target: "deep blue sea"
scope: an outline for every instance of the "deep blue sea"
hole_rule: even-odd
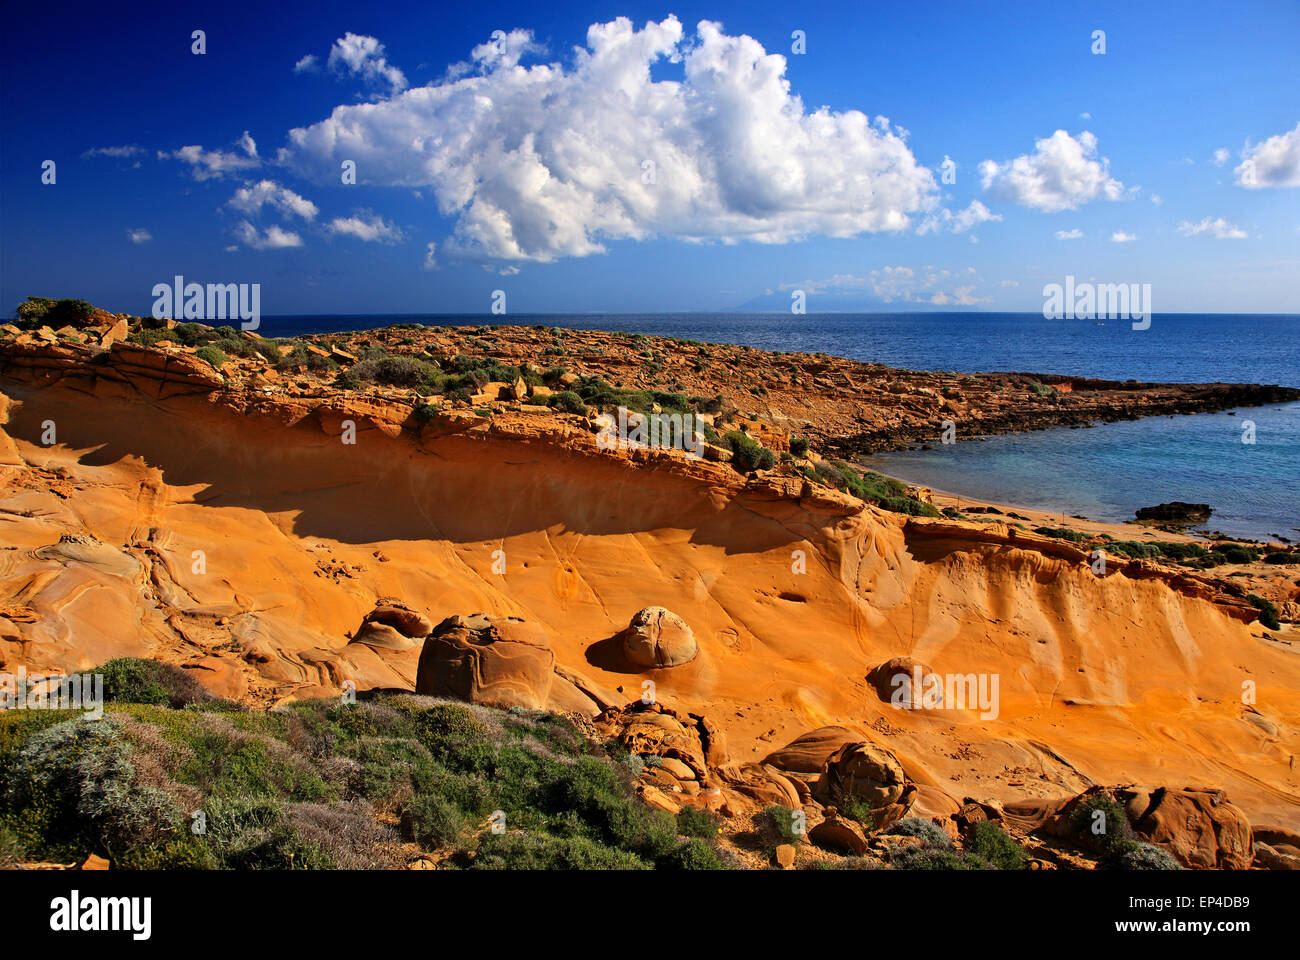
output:
[[[1155,315],[1148,330],[1134,331],[1128,321],[1046,320],[1040,314],[966,313],[779,314],[635,314],[457,315],[264,318],[259,332],[268,337],[371,328],[393,323],[533,325],[633,332],[722,343],[739,343],[774,351],[820,352],[919,370],[1033,372],[1161,382],[1244,382],[1300,386],[1300,315]],[[1175,500],[1207,503],[1215,508],[1209,527],[1239,537],[1300,536],[1300,402],[1214,414],[1155,418],[1080,429],[1061,429],[875,456],[870,463],[881,472],[966,496],[1114,521],[1131,519],[1137,507]],[[1255,444],[1241,443],[1246,419],[1255,423]]]

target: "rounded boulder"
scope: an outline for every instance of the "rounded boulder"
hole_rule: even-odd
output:
[[[638,611],[632,618],[627,628],[619,634],[622,649],[627,659],[637,666],[649,668],[673,667],[689,662],[698,655],[698,644],[692,630],[681,617],[663,607],[653,606]]]

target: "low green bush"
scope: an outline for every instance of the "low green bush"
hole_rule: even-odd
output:
[[[1254,562],[1259,559],[1259,550],[1240,544],[1227,543],[1223,544],[1215,544],[1210,550],[1219,555],[1225,563],[1238,564],[1246,564]]]
[[[1102,869],[1123,870],[1182,870],[1181,865],[1173,856],[1163,849],[1148,843],[1131,840],[1123,840],[1112,845],[1099,864]]]
[[[1106,545],[1106,551],[1111,554],[1124,556],[1134,559],[1153,559],[1163,555],[1159,545],[1155,543],[1147,543],[1135,541],[1112,541]]]
[[[656,865],[659,869],[676,870],[720,870],[724,868],[716,850],[711,844],[700,838],[691,837],[682,842],[665,855],[659,858]]]
[[[941,517],[939,510],[931,505],[910,497],[887,497],[879,500],[879,505],[882,509],[922,517]]]
[[[991,864],[998,869],[1009,870],[1024,868],[1028,858],[1023,849],[998,824],[991,821],[980,821],[973,824],[968,831],[965,838],[965,851]]]
[[[725,434],[725,439],[732,452],[731,465],[741,473],[757,470],[770,470],[777,464],[775,452],[765,447],[742,431],[732,431]]]
[[[1249,603],[1260,610],[1259,620],[1262,625],[1270,629],[1281,629],[1277,606],[1272,601],[1250,593],[1246,598]]]
[[[1104,793],[1100,793],[1078,804],[1069,821],[1069,836],[1078,845],[1088,850],[1105,854],[1118,845],[1133,840],[1133,833],[1124,807],[1113,797]]]
[[[227,361],[227,357],[221,349],[211,345],[206,345],[198,348],[195,353],[196,358],[203,360],[215,369],[220,369]]]
[[[1066,540],[1077,543],[1088,539],[1088,535],[1081,532],[1063,528],[1041,526],[1032,529],[1034,532],[1040,535]]]
[[[414,357],[398,356],[385,356],[380,358],[361,360],[349,369],[349,374],[361,380],[367,380],[386,385],[408,387],[415,386],[437,376],[438,371],[429,364]]]
[[[413,798],[403,811],[401,820],[403,832],[426,848],[432,849],[452,843],[458,839],[466,827],[465,815],[457,805],[445,797],[434,794],[423,794]]]
[[[562,391],[547,397],[547,404],[558,411],[583,415],[587,414],[587,406],[575,391]]]
[[[935,846],[923,845],[903,848],[891,856],[890,863],[894,868],[904,870],[966,871],[992,869],[990,864],[969,853],[959,853],[953,849]]]
[[[921,840],[927,845],[934,847],[952,848],[953,844],[952,839],[941,827],[930,820],[916,817],[908,817],[899,820],[890,826],[885,832],[890,835],[909,836],[915,837]]]
[[[780,805],[772,805],[765,808],[754,820],[758,832],[769,847],[781,844],[797,844],[805,839],[804,835],[796,830],[796,826],[801,820],[796,810]]]
[[[720,828],[721,822],[718,816],[710,811],[691,807],[686,807],[679,812],[676,819],[678,833],[684,836],[716,841]]]
[[[93,669],[90,673],[103,677],[105,702],[163,705],[178,709],[194,704],[215,704],[219,699],[204,688],[190,672],[170,664],[134,658],[115,658]]]
[[[24,852],[21,844],[17,837],[6,828],[0,826],[0,870],[12,869],[24,858]]]
[[[124,658],[104,664],[108,701],[102,721],[86,721],[69,711],[4,711],[0,719],[0,856],[71,862],[93,852],[109,858],[115,868],[365,868],[392,864],[400,855],[395,821],[407,839],[427,849],[447,849],[451,866],[719,869],[724,861],[711,843],[718,827],[713,815],[697,810],[677,818],[643,805],[633,790],[633,771],[563,716],[528,710],[498,711],[406,695],[380,695],[352,704],[331,700],[303,701],[269,711],[238,710],[201,692],[183,670]],[[484,828],[496,810],[506,817],[504,835]]]
[[[581,836],[553,837],[537,834],[516,834],[508,833],[485,838],[471,864],[471,869],[481,870],[649,870],[652,866],[629,852],[604,846]]]

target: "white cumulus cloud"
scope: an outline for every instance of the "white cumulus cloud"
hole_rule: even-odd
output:
[[[1123,231],[1115,231],[1110,238],[1111,242],[1117,243],[1134,242],[1138,237],[1134,234]]]
[[[1295,129],[1273,136],[1253,147],[1248,145],[1243,153],[1243,162],[1234,169],[1235,182],[1240,186],[1251,188],[1300,186],[1300,122]]]
[[[125,145],[123,146],[99,147],[89,149],[82,154],[83,158],[89,158],[97,156],[102,156],[121,159],[128,158],[145,153],[143,148],[137,145]]]
[[[1061,240],[1070,240],[1082,238],[1083,234],[1082,229],[1074,228],[1069,230],[1058,230],[1055,234],[1056,239]]]
[[[298,216],[308,220],[314,219],[318,211],[317,205],[289,189],[269,180],[263,180],[249,186],[239,188],[228,202],[228,205],[246,214],[256,214],[267,204],[287,216]]]
[[[304,245],[301,237],[296,233],[287,231],[276,225],[269,226],[264,232],[260,232],[252,224],[245,220],[240,222],[236,229],[236,235],[242,244],[250,248],[258,250],[297,247]]]
[[[141,228],[128,230],[127,233],[130,242],[138,245],[148,243],[153,239],[151,234],[147,229]]]
[[[988,159],[979,166],[983,186],[996,199],[1009,201],[1045,212],[1056,212],[1076,209],[1084,203],[1100,197],[1117,201],[1123,197],[1124,185],[1109,175],[1109,160],[1097,157],[1097,139],[1090,131],[1083,131],[1076,139],[1064,130],[1058,130],[1050,137],[1037,140],[1034,153],[1020,156],[1003,164]]]
[[[256,145],[247,130],[236,142],[243,154],[218,149],[209,151],[198,145],[184,146],[171,153],[159,151],[157,155],[159,159],[177,159],[190,164],[192,177],[197,180],[219,179],[230,173],[238,172],[258,167],[262,162],[257,156]]]
[[[299,74],[319,71],[319,58],[313,54],[307,54],[300,58],[294,65],[293,70],[294,74]]]
[[[684,38],[681,22],[671,17],[638,30],[625,18],[589,27],[586,48],[576,49],[572,64],[521,65],[516,61],[532,44],[525,30],[474,49],[472,65],[449,72],[447,79],[372,103],[338,106],[326,120],[293,131],[278,160],[299,174],[323,183],[336,179],[341,161],[351,159],[366,171],[367,183],[433,191],[441,214],[457,219],[452,234],[439,247],[451,259],[542,261],[601,253],[607,240],[669,236],[684,239],[782,243],[813,235],[848,237],[867,232],[904,230],[938,205],[934,175],[916,162],[900,128],[857,111],[807,110],[785,76],[786,57],[768,53],[751,37],[726,35],[718,24],[702,21],[694,38]],[[651,66],[666,61],[680,79],[651,79]]]
[[[1235,225],[1228,222],[1223,217],[1215,218],[1206,217],[1198,223],[1183,221],[1179,226],[1179,231],[1185,236],[1194,236],[1208,233],[1218,239],[1245,239],[1249,237],[1248,232]]]
[[[365,242],[398,243],[402,240],[402,234],[399,228],[379,216],[362,213],[345,218],[340,217],[332,220],[328,226],[330,233],[352,236]]]
[[[985,222],[993,222],[1002,221],[1002,215],[993,213],[980,201],[974,200],[967,208],[955,214],[945,207],[927,217],[918,229],[918,233],[923,235],[946,228],[955,233],[963,233]]]
[[[407,88],[407,82],[402,70],[389,64],[385,56],[384,46],[374,37],[354,34],[349,31],[344,37],[337,40],[331,49],[327,62],[330,69],[340,74],[359,76],[365,81],[375,84],[386,84],[394,94]]]

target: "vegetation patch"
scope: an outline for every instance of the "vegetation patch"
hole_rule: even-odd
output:
[[[677,817],[645,807],[633,793],[633,772],[562,716],[523,710],[500,711],[402,694],[380,695],[351,704],[328,700],[298,702],[268,711],[243,710],[209,696],[182,669],[122,658],[99,667],[106,680],[106,714],[98,722],[71,711],[7,711],[0,715],[0,858],[73,862],[95,852],[118,868],[307,869],[387,867],[402,863],[404,842],[441,854],[443,866],[469,869],[520,868],[719,869],[714,815],[696,811]]]
[[[1270,629],[1281,629],[1277,606],[1272,601],[1250,593],[1246,599],[1253,606],[1260,610],[1259,620],[1262,625]]]
[[[1001,870],[1023,869],[1028,858],[1022,847],[1011,838],[999,824],[991,821],[980,821],[971,825],[965,837],[965,851]]]

